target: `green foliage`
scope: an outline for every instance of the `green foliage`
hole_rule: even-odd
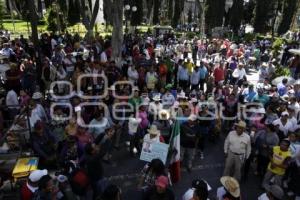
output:
[[[67,28],[66,23],[63,17],[63,15],[58,15],[57,12],[58,11],[56,7],[52,6],[47,14],[47,30],[50,31],[55,32],[59,31],[59,27],[61,31],[63,31]]]
[[[4,12],[4,5],[3,1],[0,1],[0,28],[2,29],[3,28],[3,24]]]
[[[217,27],[222,26],[223,22],[223,17],[225,9],[225,0],[208,0],[206,1],[205,10],[205,21],[208,32],[209,32],[215,27]]]
[[[273,16],[273,14],[274,0],[256,0],[254,22],[253,27],[254,25],[254,31],[258,33],[266,33],[269,29],[268,24],[269,18],[270,20]]]
[[[42,19],[38,21],[38,25],[40,26],[44,26],[47,25],[47,21],[44,19]]]
[[[192,39],[196,36],[196,32],[188,32],[187,31],[186,36],[188,39]]]
[[[181,38],[183,34],[179,32],[175,32],[176,39],[177,38]]]
[[[70,0],[69,3],[69,8],[68,12],[67,21],[70,26],[72,26],[80,22],[80,5],[79,0]]]
[[[275,72],[274,79],[275,77],[286,76],[291,76],[291,74],[289,68],[280,66],[281,65],[277,65],[275,68]]]
[[[254,33],[247,33],[244,35],[244,39],[246,42],[250,42],[256,39],[256,34]]]
[[[285,42],[284,39],[280,38],[278,38],[273,42],[272,49],[275,50],[279,50],[277,51],[281,50],[282,46]]]
[[[280,35],[285,33],[289,30],[292,20],[293,17],[296,11],[297,0],[284,0],[283,10],[282,19],[279,25],[278,30],[278,34],[280,34]]]

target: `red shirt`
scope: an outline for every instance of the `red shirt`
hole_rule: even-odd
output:
[[[21,189],[21,199],[24,200],[31,200],[33,196],[33,192],[27,187],[27,183],[24,183]]]
[[[225,72],[223,68],[219,68],[219,67],[215,69],[214,72],[215,82],[217,82],[221,81],[225,79],[224,75],[224,71]]]

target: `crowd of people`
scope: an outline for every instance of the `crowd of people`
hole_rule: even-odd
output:
[[[209,153],[205,147],[209,141],[216,141],[226,137],[224,144],[225,170],[216,195],[208,194],[212,189],[204,179],[194,179],[190,189],[181,197],[176,197],[172,188],[173,183],[168,170],[168,165],[157,158],[146,164],[141,173],[138,188],[143,194],[141,198],[147,200],[171,200],[175,199],[194,200],[206,200],[210,196],[216,196],[220,200],[247,199],[247,194],[241,194],[240,184],[249,175],[252,165],[256,166],[253,173],[261,178],[261,187],[267,192],[259,196],[259,200],[269,199],[283,200],[300,198],[300,138],[299,113],[300,83],[294,80],[300,72],[300,56],[291,54],[288,50],[293,46],[284,46],[282,58],[274,57],[271,51],[271,42],[267,40],[236,43],[225,39],[192,39],[176,38],[171,32],[155,39],[151,34],[124,36],[121,60],[113,58],[111,40],[96,34],[93,39],[83,39],[78,35],[63,34],[59,35],[43,33],[40,38],[38,47],[23,37],[12,39],[2,36],[1,41],[1,64],[0,68],[2,81],[0,119],[0,134],[3,138],[0,150],[1,154],[19,150],[28,151],[39,158],[39,169],[32,172],[21,188],[21,199],[89,199],[120,200],[122,195],[121,188],[106,181],[103,163],[110,164],[114,161],[114,153],[127,146],[129,155],[138,159],[144,142],[169,144],[172,139],[172,132],[176,119],[180,124],[180,150],[181,166],[191,173],[197,154],[203,160]],[[275,70],[277,66],[290,68],[291,77],[276,77]],[[258,71],[259,81],[247,80],[248,71],[254,72]],[[1,174],[1,182],[6,178],[8,174]]]

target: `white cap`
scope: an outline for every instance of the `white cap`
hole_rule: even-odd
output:
[[[281,113],[281,116],[289,116],[289,113],[286,111],[285,111]]]
[[[36,170],[32,172],[31,173],[29,176],[29,180],[32,182],[38,182],[41,178],[42,177],[48,174],[48,172],[45,168],[44,170]]]
[[[42,94],[40,92],[36,92],[32,95],[32,99],[36,99],[35,100],[42,98]]]

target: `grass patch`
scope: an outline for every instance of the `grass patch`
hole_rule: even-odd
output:
[[[12,38],[17,37],[22,34],[26,37],[28,37],[28,34],[31,34],[31,28],[30,23],[25,22],[27,21],[20,20],[5,19],[3,22],[4,29],[8,30],[11,34]],[[97,32],[104,37],[112,34],[113,27],[111,26],[106,26],[101,24],[97,24],[94,29],[94,32]],[[82,23],[78,23],[77,25],[71,26],[67,28],[67,31],[72,34],[78,33],[83,37],[86,33],[87,31],[85,27]],[[38,25],[38,31],[39,33],[48,32],[47,29],[47,25]],[[141,32],[147,32],[148,28],[152,28],[149,26],[144,25],[142,26],[137,26],[136,28]],[[123,28],[125,31],[125,26]]]

